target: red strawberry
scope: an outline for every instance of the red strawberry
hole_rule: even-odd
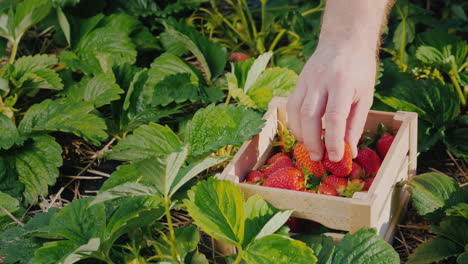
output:
[[[348,197],[352,197],[355,192],[358,192],[363,190],[365,184],[364,180],[358,179],[354,179],[350,181],[349,181],[347,186],[343,188],[339,189],[338,188],[338,193],[342,196]]]
[[[246,180],[244,181],[251,183],[255,183],[263,181],[264,177],[264,174],[262,172],[258,171],[251,171],[246,178]]]
[[[375,178],[376,177],[373,177],[365,179],[365,184],[362,190],[364,191],[368,191],[370,188]]]
[[[296,233],[300,233],[304,231],[306,220],[298,218],[292,217],[290,217],[285,224],[289,226],[291,232]]]
[[[363,168],[357,163],[356,162],[352,162],[352,170],[349,176],[349,178],[354,179],[364,178],[365,176],[365,172]]]
[[[343,156],[341,160],[337,162],[334,162],[329,159],[328,152],[325,153],[325,156],[322,162],[326,170],[330,171],[332,174],[337,176],[344,177],[348,176],[351,173],[352,169],[352,154],[351,149],[348,143],[346,141],[345,144],[345,150]]]
[[[248,54],[241,52],[237,52],[239,51],[232,53],[229,59],[232,61],[237,62],[242,62],[247,60],[251,58]]]
[[[304,178],[301,172],[295,168],[291,167],[286,167],[274,172],[268,176],[264,182],[263,186],[272,187],[291,190],[303,191],[305,187],[304,182]]]
[[[377,146],[377,150],[382,160],[384,159],[388,151],[389,150],[394,139],[394,136],[390,134],[386,133],[378,140],[376,146]]]
[[[266,163],[268,165],[270,165],[274,163],[278,160],[284,158],[290,159],[290,157],[285,153],[282,152],[278,153],[269,158]]]
[[[283,168],[290,167],[294,167],[294,165],[292,161],[289,157],[283,157],[279,159],[277,159],[274,163],[267,165],[263,166],[260,170],[264,175],[265,178],[268,178],[270,174]]]
[[[346,187],[348,185],[348,181],[347,178],[339,177],[334,175],[330,175],[328,176],[322,180],[322,184],[335,188],[337,190],[342,187]]]
[[[366,177],[375,177],[379,169],[381,164],[381,160],[377,153],[374,151],[368,148],[363,148],[358,151],[358,154],[356,158],[356,162],[365,170]]]
[[[310,157],[309,153],[305,147],[299,142],[298,141],[294,149],[293,154],[296,161],[296,167],[301,170],[305,170],[306,173],[310,173],[315,175],[317,178],[321,179],[326,172],[322,162],[318,161],[314,161],[310,159]]]
[[[321,194],[334,196],[338,196],[338,194],[335,188],[331,187],[332,186],[324,185],[323,184],[319,186],[317,190],[317,193]]]

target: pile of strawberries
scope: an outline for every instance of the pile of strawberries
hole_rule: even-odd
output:
[[[340,161],[334,162],[329,159],[327,151],[321,161],[314,161],[310,159],[309,153],[306,148],[291,135],[287,129],[282,129],[278,131],[279,139],[273,144],[280,147],[277,153],[270,157],[267,161],[265,165],[256,171],[251,171],[246,178],[246,183],[291,190],[315,193],[334,196],[352,197],[355,192],[366,191],[370,188],[380,167],[381,163],[388,151],[394,139],[394,135],[387,130],[382,124],[379,124],[378,133],[374,135],[369,132],[364,133],[360,140],[358,153],[357,157],[353,160],[350,146],[345,141],[345,149],[343,157]]]

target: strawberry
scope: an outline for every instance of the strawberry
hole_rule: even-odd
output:
[[[317,192],[317,193],[327,195],[334,196],[338,196],[338,194],[335,188],[332,187],[327,185],[322,184],[318,187]]]
[[[278,160],[284,158],[290,159],[290,157],[285,153],[282,152],[278,153],[269,158],[266,163],[268,165],[270,165],[274,163]]]
[[[341,160],[337,162],[334,162],[329,159],[328,152],[325,153],[325,156],[322,162],[326,170],[330,171],[332,174],[337,176],[344,177],[348,176],[351,173],[352,169],[352,156],[351,149],[348,143],[346,141],[345,144],[345,150],[343,156]]]
[[[378,140],[376,146],[377,146],[377,150],[382,160],[384,159],[394,139],[394,136],[390,134],[386,133]]]
[[[374,151],[368,148],[363,148],[358,151],[358,154],[356,158],[356,162],[364,169],[366,177],[375,177],[379,169],[381,164],[381,160],[377,153]]]
[[[306,220],[298,218],[292,217],[290,217],[285,224],[289,226],[291,232],[296,233],[300,233],[304,231]]]
[[[257,183],[263,181],[264,177],[264,174],[262,172],[258,171],[251,171],[246,178],[246,180],[244,181],[251,183]]]
[[[352,164],[352,170],[349,176],[349,178],[354,179],[364,178],[365,176],[365,172],[363,168],[357,163],[353,161]]]
[[[291,190],[303,191],[305,188],[304,182],[304,178],[301,172],[295,168],[291,167],[287,167],[276,171],[269,175],[264,182],[263,186],[272,187]]]
[[[316,177],[320,179],[321,179],[326,172],[322,162],[318,161],[314,161],[310,159],[310,157],[309,153],[305,147],[299,142],[298,141],[293,151],[293,155],[296,161],[296,167],[302,171],[303,169],[305,173],[310,173],[314,175]]]
[[[270,174],[283,168],[290,167],[294,167],[294,165],[291,159],[288,156],[277,159],[274,163],[267,165],[263,166],[260,170],[264,175],[265,178],[268,178]]]
[[[242,62],[247,60],[251,58],[249,55],[243,52],[241,52],[235,51],[237,52],[233,52],[230,57],[230,61],[238,62]]]
[[[335,188],[337,190],[348,185],[348,181],[346,178],[340,177],[334,175],[330,175],[328,176],[322,180],[322,184]]]
[[[365,184],[364,180],[358,179],[353,179],[349,181],[346,187],[338,189],[338,193],[342,196],[348,197],[352,197],[355,192],[358,192],[363,190]]]
[[[365,184],[362,190],[364,191],[368,191],[370,188],[375,178],[376,177],[373,177],[365,179]]]

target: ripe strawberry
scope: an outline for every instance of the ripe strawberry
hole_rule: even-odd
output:
[[[241,52],[236,51],[238,52],[233,52],[230,57],[230,61],[238,62],[242,62],[247,60],[251,58],[248,54]]]
[[[322,184],[335,188],[337,190],[342,187],[346,187],[348,185],[348,181],[347,178],[339,177],[334,175],[330,175],[328,176],[322,180]]]
[[[290,167],[294,167],[294,165],[291,159],[288,156],[277,159],[274,163],[267,165],[263,166],[260,170],[264,175],[264,178],[268,178],[270,174],[283,168]]]
[[[244,181],[251,183],[256,183],[260,182],[264,180],[264,174],[262,172],[258,171],[251,171],[246,178],[246,180]]]
[[[306,220],[298,218],[292,217],[291,217],[287,220],[286,225],[288,225],[290,229],[290,232],[296,233],[300,233],[304,231],[306,222]]]
[[[338,196],[336,189],[330,186],[322,184],[322,185],[319,186],[317,190],[317,193],[321,194],[334,196]]]
[[[394,136],[390,134],[387,133],[380,137],[380,138],[377,142],[376,147],[377,145],[377,150],[382,160],[384,159],[394,139]]]
[[[339,189],[338,188],[338,193],[342,196],[348,197],[352,197],[355,192],[358,192],[363,190],[365,184],[364,180],[358,179],[351,179],[353,180],[349,181],[347,186],[343,188]]]
[[[272,187],[291,190],[303,191],[305,187],[304,182],[304,178],[301,172],[295,168],[291,167],[286,167],[274,172],[268,176],[264,182],[263,186]]]
[[[352,156],[351,149],[348,143],[346,141],[345,144],[345,150],[343,156],[341,160],[337,162],[334,162],[329,159],[328,152],[325,153],[325,156],[322,162],[326,170],[330,171],[332,174],[337,176],[344,177],[348,176],[351,173],[352,169]]]
[[[358,154],[356,158],[356,162],[365,170],[366,177],[375,177],[379,169],[381,164],[381,160],[377,153],[374,151],[368,148],[363,148],[358,151]]]
[[[326,171],[321,161],[315,161],[311,160],[309,153],[305,147],[299,142],[298,141],[293,151],[293,155],[296,161],[296,167],[301,170],[305,170],[305,173],[309,173],[313,174],[317,178],[321,179],[326,172]]]
[[[365,172],[363,168],[357,163],[356,162],[352,162],[352,170],[349,176],[349,178],[354,179],[364,178],[365,176]]]
[[[373,177],[365,179],[365,184],[362,190],[364,191],[368,191],[370,188],[375,178],[376,177]]]
[[[275,154],[267,160],[266,164],[269,165],[273,164],[274,163],[280,159],[285,158],[290,159],[290,157],[285,153],[282,152]]]

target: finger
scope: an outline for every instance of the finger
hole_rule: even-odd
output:
[[[288,126],[292,133],[298,140],[302,141],[302,132],[300,118],[300,111],[305,95],[307,89],[305,81],[300,78],[293,93],[288,99],[287,106]]]
[[[325,94],[322,93],[323,89],[320,89],[316,86],[315,89],[310,89],[308,90],[301,108],[301,118],[302,134],[304,139],[303,143],[305,147],[309,152],[311,159],[317,161],[321,160],[323,153],[323,146],[321,137],[322,129],[322,122],[321,120],[325,109],[325,105],[327,100]]]
[[[348,117],[347,124],[345,140],[349,143],[352,150],[353,158],[357,156],[357,151],[358,153],[357,146],[358,142],[363,132],[364,127],[367,119],[368,113],[373,101],[373,96],[371,95],[360,100],[352,106],[352,108]]]
[[[325,114],[324,113],[326,132],[325,141],[326,147],[330,160],[335,162],[340,161],[343,155],[344,151],[344,139],[346,126],[346,122],[349,114],[352,102],[352,96],[340,94],[347,89],[351,89],[351,87],[344,87],[336,88],[331,91],[332,96],[328,95],[328,99]],[[341,91],[339,92],[333,92],[335,91]]]

